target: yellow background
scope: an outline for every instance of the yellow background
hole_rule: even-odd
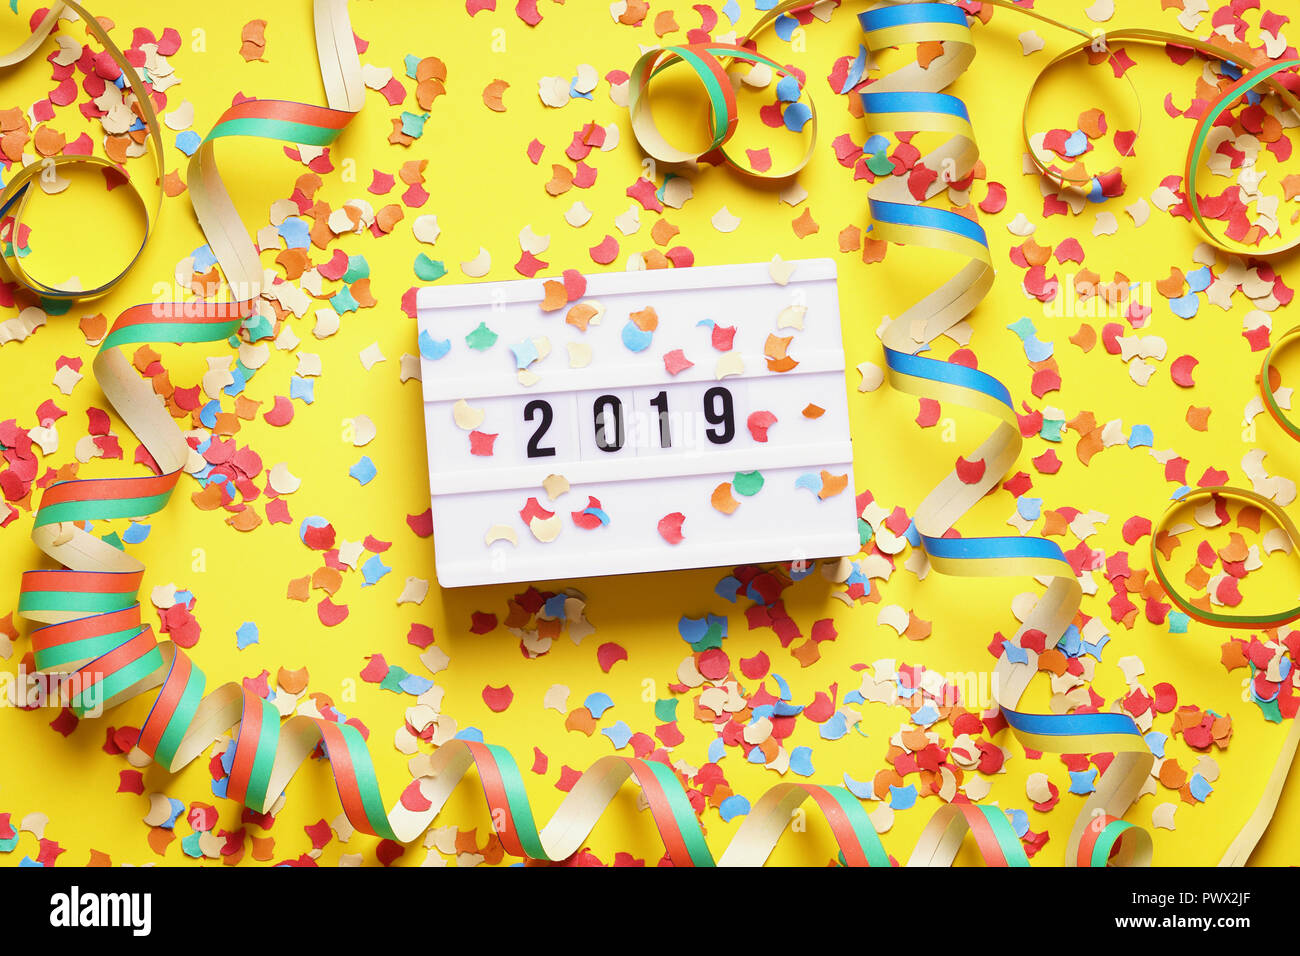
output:
[[[461,3],[351,3],[352,25],[371,45],[361,60],[403,73],[402,57],[436,55],[448,64],[447,94],[435,102],[423,135],[409,150],[387,144],[391,118],[401,113],[375,92],[331,152],[336,166],[320,195],[336,206],[367,194],[371,173],[423,157],[431,200],[382,240],[352,236],[334,245],[368,258],[379,307],[344,316],[339,334],[317,342],[309,318],[294,322],[304,350],[323,357],[313,405],[297,403],[290,428],[246,421],[236,439],[305,479],[289,502],[293,525],[263,525],[247,536],[191,505],[188,478],[135,553],[148,565],[142,596],[167,581],[194,592],[203,635],[193,654],[210,683],[307,666],[311,683],[369,726],[373,753],[390,803],[409,778],[391,737],[412,701],[357,680],[368,654],[426,675],[405,635],[414,620],[430,625],[452,664],[434,679],[447,690],[442,712],[516,752],[543,820],[563,796],[553,785],[563,764],[580,770],[612,748],[606,737],[564,731],[564,716],[541,706],[549,685],[568,685],[570,710],[598,690],[616,702],[600,723],[653,732],[653,696],[664,697],[687,648],[676,632],[680,615],[727,614],[731,660],[766,651],[801,703],[838,681],[841,698],[861,682],[851,665],[892,657],[947,673],[988,670],[991,633],[1015,628],[1008,602],[1032,583],[916,577],[900,568],[883,587],[884,599],[935,623],[930,639],[911,644],[874,622],[881,604],[845,608],[818,574],[788,589],[785,604],[806,635],[817,618],[832,616],[840,635],[804,670],[766,629],[748,632],[742,610],[712,593],[725,569],[567,581],[586,594],[594,633],[577,646],[562,636],[544,658],[525,661],[510,633],[468,634],[472,611],[505,615],[516,585],[441,593],[434,583],[422,607],[394,603],[407,575],[435,580],[432,542],[414,537],[403,519],[429,506],[419,383],[398,381],[398,357],[416,351],[416,324],[398,310],[418,251],[447,262],[451,283],[482,245],[493,255],[489,279],[513,279],[521,227],[551,236],[550,267],[597,271],[586,250],[613,233],[626,256],[652,247],[648,212],[637,235],[625,238],[612,226],[642,165],[623,110],[610,101],[606,72],[630,69],[664,2],[657,0],[640,29],[614,24],[604,2],[539,0],[543,23],[529,29],[506,0],[471,19]],[[1124,198],[1107,204],[1121,223],[1116,236],[1092,238],[1093,212],[1042,221],[1037,179],[1021,174],[1020,103],[1034,73],[1070,39],[1039,27],[1048,50],[1025,58],[1015,37],[1036,24],[1000,9],[989,27],[976,26],[977,60],[953,90],[968,103],[989,177],[1008,186],[1006,212],[985,219],[1000,279],[970,319],[980,365],[1033,405],[1151,425],[1157,446],[1188,457],[1191,482],[1212,464],[1243,484],[1241,411],[1253,393],[1258,361],[1240,335],[1243,300],[1228,314],[1206,304],[1190,322],[1173,316],[1159,295],[1147,330],[1167,338],[1170,352],[1145,389],[1134,384],[1118,357],[1070,345],[1079,320],[1048,318],[1023,292],[1006,250],[1022,241],[1004,228],[1019,211],[1038,223],[1037,242],[1081,238],[1089,270],[1153,284],[1176,265],[1189,272],[1198,238],[1188,223],[1156,212],[1139,230],[1121,210],[1181,168],[1192,121],[1167,118],[1160,104],[1168,90],[1181,107],[1191,98],[1198,66],[1174,67],[1159,50],[1132,49],[1144,120]],[[700,264],[832,256],[838,261],[847,362],[883,361],[875,328],[928,290],[945,264],[926,251],[891,248],[880,265],[838,251],[836,236],[847,225],[866,226],[866,187],[836,162],[829,143],[843,132],[861,144],[870,133],[825,82],[835,58],[855,53],[860,37],[853,3],[806,30],[806,51],[795,53],[769,32],[760,49],[806,70],[822,118],[817,155],[798,179],[810,196],[797,210],[721,167],[692,174],[695,199],[665,213]],[[1169,680],[1187,702],[1233,715],[1235,732],[1208,803],[1178,808],[1176,831],[1152,830],[1158,864],[1213,864],[1255,803],[1284,733],[1241,698],[1241,672],[1225,673],[1218,658],[1227,633],[1195,625],[1174,636],[1140,618],[1131,632],[1114,623],[1094,685],[1109,700],[1125,686],[1115,660],[1136,653],[1146,664],[1145,686]],[[54,712],[0,711],[0,812],[49,814],[47,836],[68,850],[59,862],[81,865],[96,848],[118,863],[159,861],[146,842],[146,797],[115,793],[123,760],[103,753],[104,728],[142,721],[149,696],[63,738],[46,727]],[[237,93],[322,103],[308,3],[160,4],[107,0],[93,11],[112,20],[123,48],[135,24],[182,33],[168,107],[191,99],[200,136]],[[35,407],[47,396],[68,411],[50,466],[70,461],[89,406],[106,404],[89,374],[67,398],[50,384],[59,355],[94,357],[77,327],[78,317],[143,301],[202,240],[185,196],[167,200],[157,233],[129,279],[103,301],[76,306],[22,343],[0,347],[0,416],[32,427]],[[954,408],[956,444],[915,426],[916,401],[887,387],[862,395],[849,369],[857,489],[912,512],[927,490],[987,433],[987,420]],[[1157,517],[1174,487],[1144,449],[1110,448],[1082,467],[1071,434],[1056,450],[1065,464],[1056,478],[1037,474],[1028,461],[1049,446],[1031,439],[1019,462],[1048,506],[1099,510],[1112,517],[1089,542],[1145,567],[1143,548],[1123,545],[1119,527],[1133,513]],[[324,515],[346,541],[372,534],[394,544],[382,559],[394,572],[364,591],[359,573],[348,574],[335,600],[350,605],[350,618],[335,629],[319,625],[314,606],[285,600],[287,580],[312,573],[320,561],[296,539],[300,520]],[[1056,756],[1030,762],[1007,736],[1012,758],[989,798],[1029,811],[1031,829],[1052,833],[1036,863],[1059,863],[1079,799]],[[269,142],[229,141],[218,151],[224,177],[250,229],[265,225],[270,202],[288,196],[303,168]],[[863,705],[865,738],[822,741],[804,720],[786,746],[811,745],[819,783],[873,777],[906,711]],[[325,764],[300,770],[272,832],[277,861],[311,849],[301,827],[340,812]],[[59,237],[64,272],[90,277],[95,257],[130,248],[122,207],[98,198]],[[596,187],[552,199],[543,189],[575,130],[589,121],[620,124],[622,145],[587,159],[600,171]],[[662,852],[652,823],[628,788],[596,828],[589,845],[605,861],[620,849],[654,862]],[[1054,345],[1065,387],[1037,402],[1020,342],[1005,327],[1025,314]],[[26,513],[0,533],[0,616],[16,607],[20,571],[40,565]],[[173,778],[155,767],[145,772],[146,790],[219,806],[222,828],[238,827],[239,808],[211,797],[204,758]],[[586,62],[603,76],[592,100],[549,110],[537,100],[538,77],[571,75]],[[1293,864],[1300,796],[1285,797],[1254,863]],[[25,105],[48,88],[49,65],[37,58],[3,75],[3,106]],[[207,357],[232,354],[220,344],[160,349],[177,386],[197,384]],[[784,839],[774,859],[821,864],[834,854],[826,831],[817,823]],[[1271,473],[1300,477],[1300,450],[1263,417],[1257,435]],[[276,350],[245,393],[267,404],[287,392],[296,357]],[[997,492],[959,525],[964,534],[1005,534],[1012,498]],[[471,780],[454,797],[437,824],[488,828],[481,797]],[[936,798],[900,813],[884,844],[905,860]],[[681,697],[678,724],[688,739],[673,754],[700,766],[712,733]],[[753,799],[778,778],[730,753],[723,766],[731,787]],[[1053,89],[1051,125],[1065,125],[1098,100],[1068,81]],[[1111,24],[1178,29],[1174,11],[1129,1]],[[1043,769],[1064,794],[1050,815],[1030,810],[1023,780]],[[266,62],[245,63],[238,53],[243,23],[268,18]],[[126,461],[91,461],[80,476],[132,474],[133,439],[114,415]],[[344,440],[344,421],[364,412],[378,425],[378,438],[361,450]],[[1193,391],[1175,388],[1167,371],[1172,358],[1190,352],[1200,359]],[[418,213],[436,213],[443,233],[432,249],[415,241],[409,227]],[[480,93],[494,78],[509,81],[505,114],[486,110]],[[505,714],[490,713],[480,692],[509,683],[516,698]],[[373,839],[326,847],[323,864],[354,851],[375,863]],[[716,855],[735,829],[710,810],[703,817]],[[379,477],[362,489],[346,472],[363,453],[374,459]],[[1214,406],[1208,433],[1195,433],[1183,421],[1188,404]],[[595,648],[612,640],[630,656],[604,675]],[[573,230],[561,216],[579,198],[595,213],[589,225]],[[1039,8],[1084,26],[1083,2],[1057,2]],[[238,652],[233,634],[242,621],[257,622],[261,643]],[[1152,808],[1175,792],[1140,799],[1127,818],[1149,828]],[[699,17],[682,1],[672,6],[682,29],[664,42],[680,42]],[[724,237],[709,222],[724,204],[743,222]],[[801,241],[790,222],[809,208],[821,231]],[[365,372],[356,354],[376,340],[388,360]],[[1106,582],[1083,610],[1109,621]],[[534,744],[551,758],[545,777],[528,773]],[[18,21],[0,10],[6,48],[18,40]],[[1197,756],[1178,739],[1167,750],[1189,768]],[[38,851],[26,833],[6,864]],[[533,137],[547,146],[537,167],[524,154]],[[185,169],[165,130],[167,169]],[[1116,98],[1112,126],[1128,125],[1123,98]],[[344,182],[338,167],[354,159],[357,182]],[[187,863],[176,840],[161,861]],[[356,703],[341,702],[346,680],[357,684]],[[425,850],[410,848],[400,863],[423,862]],[[195,29],[205,31],[205,51],[191,49]],[[1288,327],[1284,310],[1274,314],[1275,336]],[[206,570],[192,570],[197,548],[205,550]],[[21,637],[8,668],[30,647]],[[743,3],[742,30],[757,16]],[[750,127],[744,146],[768,132]]]

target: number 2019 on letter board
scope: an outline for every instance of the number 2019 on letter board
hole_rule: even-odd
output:
[[[794,270],[779,284],[767,262],[420,288],[416,295],[437,578],[446,587],[738,564],[806,560],[857,553],[858,538],[835,265],[830,259],[785,263]]]

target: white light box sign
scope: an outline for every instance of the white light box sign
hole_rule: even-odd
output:
[[[783,264],[794,269],[783,286],[768,263],[658,270],[421,288],[417,303],[437,578],[444,587],[844,556],[859,550],[835,263],[824,258]]]

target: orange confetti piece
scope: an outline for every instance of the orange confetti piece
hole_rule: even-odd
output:
[[[716,487],[711,496],[711,505],[720,512],[729,515],[735,512],[739,506],[739,501],[734,497],[731,482],[723,482]]]

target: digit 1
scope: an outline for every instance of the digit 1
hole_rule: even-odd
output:
[[[593,404],[593,414],[595,442],[599,449],[606,452],[616,452],[623,447],[624,435],[621,400],[616,396],[607,394],[597,398]],[[607,420],[612,414],[613,420],[613,436],[610,438],[610,431],[607,427]]]
[[[659,437],[661,448],[671,448],[671,432],[668,414],[668,399],[666,390],[661,392],[652,399],[650,405],[658,411],[659,431]]]
[[[706,429],[706,435],[712,444],[727,444],[735,437],[735,427],[733,401],[730,391],[726,387],[716,386],[708,390],[704,396],[704,414],[707,421],[712,425],[721,427],[717,429],[713,428]],[[720,402],[721,408],[717,408]]]

